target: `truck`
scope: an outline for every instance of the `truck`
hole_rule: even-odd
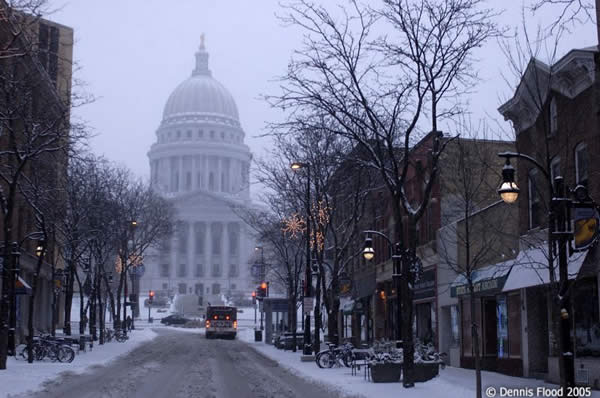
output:
[[[235,339],[237,332],[237,308],[230,306],[212,306],[208,305],[206,309],[205,331],[205,335],[207,339],[215,338],[221,336],[226,338]]]

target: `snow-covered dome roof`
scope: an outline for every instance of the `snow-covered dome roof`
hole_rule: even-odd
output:
[[[196,53],[196,66],[192,73],[192,76],[177,86],[168,99],[163,112],[163,121],[175,117],[195,115],[201,114],[225,117],[239,121],[239,118],[237,106],[232,96],[226,88],[219,82],[213,78],[208,67],[208,53],[205,48],[203,39],[199,49]]]

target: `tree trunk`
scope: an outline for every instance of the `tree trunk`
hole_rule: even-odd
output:
[[[470,302],[471,324],[471,333],[473,344],[475,360],[476,382],[476,398],[482,398],[482,389],[481,366],[481,357],[479,345],[479,340],[478,325],[474,322],[476,309],[474,287],[472,281],[469,281],[469,298]]]
[[[27,352],[28,350],[28,362],[33,364],[33,348],[34,326],[33,322],[35,305],[35,299],[37,291],[41,269],[43,261],[43,255],[38,258],[36,266],[36,271],[33,278],[32,285],[32,292],[29,298],[28,325]]]
[[[320,305],[321,307],[321,289],[320,285],[321,279],[321,272],[317,276],[317,280],[315,292],[315,308],[314,312],[315,324],[315,338],[313,344],[313,352],[317,354],[320,350],[321,314]]]
[[[71,317],[72,303],[74,292],[74,284],[75,280],[74,271],[74,266],[71,261],[68,265],[68,270],[65,297],[64,318],[64,322],[63,331],[66,336],[71,336]]]

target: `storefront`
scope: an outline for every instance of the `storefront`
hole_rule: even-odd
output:
[[[451,288],[451,297],[459,297],[459,306],[461,333],[460,356],[460,367],[475,368],[475,342],[472,331],[472,326],[476,327],[482,369],[517,376],[523,376],[523,366],[521,354],[522,345],[521,322],[520,291],[506,293],[502,292],[510,270],[511,263],[507,262],[484,268],[473,272],[474,299],[472,304],[468,287],[463,276],[459,276]]]
[[[438,332],[437,321],[438,317],[437,310],[437,298],[436,266],[423,272],[415,283],[413,289],[413,300],[414,328],[417,339],[424,344],[433,343],[437,348],[438,341],[437,336]]]

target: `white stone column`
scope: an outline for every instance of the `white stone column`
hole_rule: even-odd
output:
[[[178,192],[182,192],[185,191],[184,184],[185,184],[184,171],[184,158],[183,156],[179,156],[179,167],[178,180],[179,178],[178,185]]]
[[[223,192],[222,177],[222,172],[223,168],[222,161],[222,157],[219,156],[217,159],[217,182],[216,186],[218,187],[217,191],[219,192]],[[223,230],[225,229],[224,227]]]
[[[208,167],[209,163],[207,154],[202,156],[202,160],[203,168],[202,166],[203,180],[203,189],[208,190],[208,180],[209,172]],[[207,229],[208,231],[208,226]]]
[[[196,270],[196,264],[197,262],[195,252],[195,222],[191,219],[188,224],[189,224],[188,237],[187,255],[188,271],[188,278],[192,279],[196,278],[195,274]]]
[[[171,279],[176,278],[177,270],[177,233],[173,233],[171,240],[170,251],[170,260],[169,269],[170,267],[169,279]],[[169,285],[171,286],[170,282]]]
[[[223,268],[222,266],[223,273],[223,277],[227,279],[229,276],[230,257],[229,250],[230,245],[229,236],[229,222],[223,222],[223,237],[222,254]]]

